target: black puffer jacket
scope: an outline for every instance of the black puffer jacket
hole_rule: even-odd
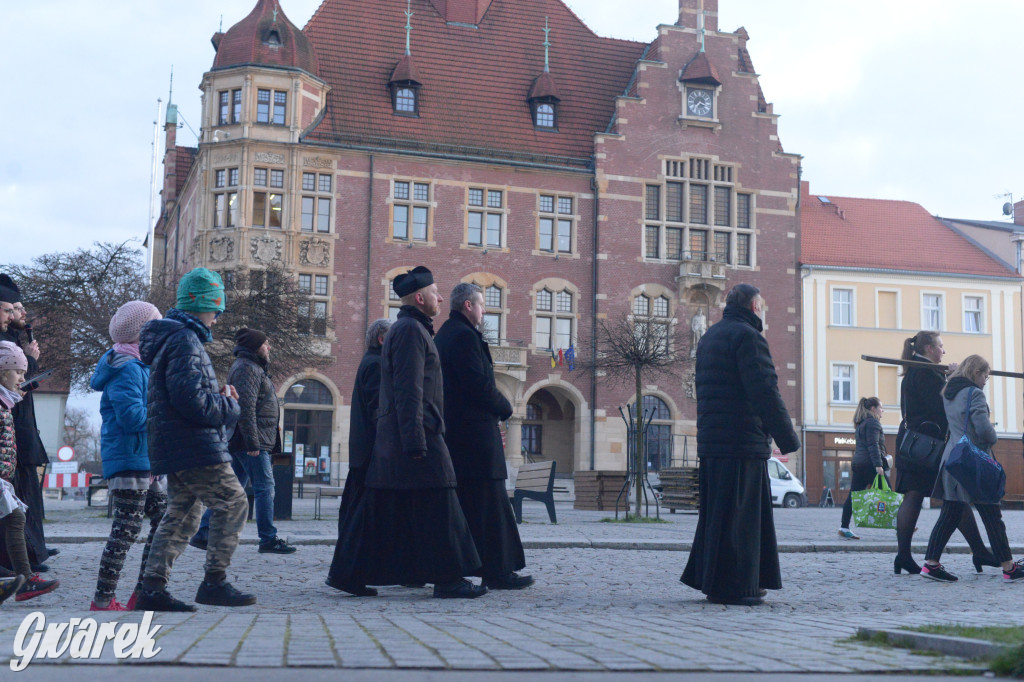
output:
[[[698,456],[749,459],[768,459],[772,451],[771,442],[773,438],[782,453],[795,452],[800,446],[789,415],[778,389],[778,379],[767,342],[761,333],[762,322],[752,311],[730,304],[725,310],[721,321],[710,327],[699,343],[696,360],[697,426]]]
[[[220,388],[209,357],[202,345],[212,340],[212,333],[198,319],[182,311],[171,308],[164,319],[149,322],[143,327],[140,337],[140,353],[142,361],[151,367],[148,391],[148,435],[152,473],[159,475],[231,461],[228,451],[228,434],[239,418],[239,407],[236,400],[219,394]]]
[[[881,467],[885,469],[889,469],[886,453],[885,440],[881,422],[872,415],[868,415],[856,428],[856,446],[852,466],[859,468],[874,468]]]
[[[897,443],[901,442],[906,428],[937,438],[944,438],[948,430],[947,418],[941,394],[946,381],[945,376],[941,370],[919,367],[912,367],[907,369],[901,385],[901,406],[903,413],[903,420],[899,429]],[[927,357],[915,353],[911,360],[919,362],[931,362]]]
[[[441,359],[444,383],[445,439],[459,483],[474,480],[503,480],[508,477],[498,421],[509,419],[513,410],[508,400],[497,389],[489,347],[482,335],[460,311],[452,311],[435,338],[435,344]]]
[[[229,372],[227,383],[235,387],[239,396],[240,416],[229,445],[232,452],[247,452],[259,450],[270,452],[274,450],[277,442],[280,408],[274,385],[268,371],[268,363],[264,358],[241,346],[236,346],[233,351],[236,358]]]
[[[445,440],[443,381],[440,359],[432,338],[433,330],[431,320],[415,307],[407,305],[401,308],[398,318],[387,333],[382,350],[380,391],[376,439],[366,479],[366,487],[393,490],[456,488],[456,479]]]

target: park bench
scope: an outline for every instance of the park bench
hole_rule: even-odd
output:
[[[314,502],[314,519],[317,520],[321,519],[321,500],[326,497],[337,498],[342,497],[344,489],[343,487],[333,487],[322,486],[318,487]]]
[[[522,523],[522,503],[524,499],[529,499],[543,502],[546,506],[551,523],[557,523],[554,502],[554,480],[556,468],[556,462],[552,460],[541,462],[525,464],[519,468],[514,490],[510,491],[512,495],[512,503],[517,523]]]

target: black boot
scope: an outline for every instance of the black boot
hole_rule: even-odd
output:
[[[193,612],[197,610],[194,605],[185,603],[173,597],[164,589],[158,590],[141,590],[134,606],[134,610],[143,611],[174,612]]]
[[[198,589],[195,599],[197,603],[207,605],[232,607],[254,605],[257,600],[255,595],[240,592],[225,580],[218,583],[212,583],[204,580]]]

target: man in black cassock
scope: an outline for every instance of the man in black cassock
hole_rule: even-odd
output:
[[[763,300],[757,287],[745,283],[734,286],[728,295],[722,320],[710,328],[700,340],[696,355],[697,429],[699,468],[699,517],[692,548],[681,582],[704,593],[709,601],[720,604],[760,605],[767,589],[782,589],[767,463],[772,451],[772,438],[783,454],[799,450],[800,444],[777,386],[778,380],[762,325]]]
[[[18,458],[13,484],[18,496],[29,507],[26,516],[25,537],[29,558],[33,571],[42,572],[50,569],[43,562],[59,552],[46,547],[43,525],[44,509],[41,480],[38,474],[38,467],[46,465],[49,461],[37,427],[34,409],[33,389],[38,388],[38,384],[34,384],[22,401],[13,408],[12,413],[14,421]],[[0,333],[0,340],[8,340],[23,348],[28,360],[27,378],[39,373],[39,347],[36,341],[29,342],[25,336],[28,317],[18,288],[8,275],[0,275],[0,300],[13,306],[16,314],[9,320],[7,332]]]
[[[498,421],[508,419],[513,411],[509,401],[497,390],[489,347],[479,329],[485,310],[482,288],[474,284],[461,283],[451,293],[449,318],[437,333],[435,344],[440,355],[444,381],[445,438],[458,482],[457,493],[482,563],[479,573],[488,589],[523,589],[533,584],[533,578],[514,573],[525,567],[525,557],[514,514],[505,486],[507,472]]]
[[[391,321],[384,317],[373,322],[367,331],[365,353],[358,368],[351,399],[350,424],[348,443],[349,453],[349,466],[339,512],[338,538],[343,536],[347,516],[363,494],[366,475],[375,441],[381,374],[381,352],[384,339],[391,325]],[[344,548],[340,540],[336,545],[334,558],[325,584],[339,589],[335,575],[343,563]],[[366,588],[367,596],[376,591]]]
[[[429,269],[420,266],[393,279],[393,288],[404,304],[384,341],[381,354],[381,377],[376,438],[368,469],[364,493],[347,515],[339,542],[342,552],[332,575],[332,586],[360,597],[376,594],[367,585],[409,585],[433,583],[436,598],[476,598],[488,591],[462,577],[475,574],[482,566],[455,491],[456,479],[444,438],[443,383],[440,359],[433,341],[432,318],[440,313],[442,300]]]

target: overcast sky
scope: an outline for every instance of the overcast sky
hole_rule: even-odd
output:
[[[864,0],[852,2],[813,0],[720,0],[720,28],[729,32],[743,25],[750,34],[749,48],[764,91],[780,118],[780,137],[786,150],[804,155],[804,174],[814,193],[912,200],[943,216],[999,220],[1004,191],[1024,198],[1019,112],[1024,110],[1024,90],[1014,78],[1021,60],[1019,28],[1024,24],[1024,1],[1005,0],[965,3],[948,0]],[[199,131],[199,82],[215,56],[210,41],[222,18],[225,29],[245,17],[256,0],[178,0],[174,3],[127,0],[35,0],[8,4],[4,9],[6,56],[0,64],[6,102],[0,110],[0,262],[26,262],[43,252],[144,236],[148,228],[153,125],[159,96],[166,102],[170,69],[174,67],[174,100],[192,130]],[[678,0],[568,0],[568,4],[597,34],[646,41],[654,39],[657,24],[676,21]],[[321,0],[281,0],[283,10],[296,25],[304,26]],[[195,145],[195,135],[187,127],[179,130],[179,144]]]

